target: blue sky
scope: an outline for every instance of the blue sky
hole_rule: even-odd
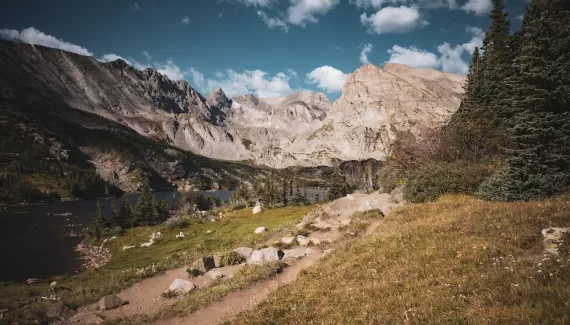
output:
[[[173,79],[185,79],[205,96],[214,88],[221,87],[229,96],[250,92],[261,97],[276,97],[301,89],[325,92],[331,100],[338,98],[347,75],[366,62],[382,66],[387,62],[397,62],[419,67],[428,67],[455,73],[465,73],[473,48],[479,45],[489,24],[488,14],[492,0],[169,0],[160,0],[41,1],[3,0],[0,4],[0,38],[55,47],[94,57],[104,62],[121,57],[138,68],[153,67]],[[527,0],[505,0],[513,29],[518,28]]]

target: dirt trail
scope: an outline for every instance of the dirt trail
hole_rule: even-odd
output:
[[[220,301],[201,309],[190,315],[183,317],[160,320],[153,325],[187,324],[198,325],[204,325],[217,324],[234,316],[243,311],[250,309],[263,300],[272,292],[276,290],[279,286],[293,282],[302,270],[310,266],[317,260],[325,254],[321,251],[314,250],[316,252],[300,260],[292,266],[285,269],[281,273],[270,279],[256,283],[256,284],[246,289],[233,292],[227,295]]]
[[[203,308],[192,314],[182,317],[160,320],[154,325],[181,324],[197,325],[202,324],[217,324],[255,306],[281,285],[289,283],[295,280],[300,271],[310,266],[325,254],[321,248],[313,247],[311,253],[294,262],[281,273],[272,278],[261,281],[248,288],[230,293],[221,300]],[[101,323],[103,319],[113,319],[132,316],[138,314],[152,315],[167,306],[174,303],[178,299],[166,299],[160,295],[176,278],[187,279],[186,267],[165,272],[164,274],[143,280],[117,294],[122,299],[129,302],[129,304],[113,310],[99,311],[96,303],[80,308],[77,315],[68,320],[67,324],[96,324]],[[310,234],[308,238],[318,240],[324,244],[329,243],[335,246],[341,245],[345,238],[341,230],[342,226],[349,224],[353,213],[373,209],[379,209],[385,214],[389,213],[392,209],[400,204],[398,199],[394,199],[394,195],[373,193],[369,195],[363,194],[355,194],[341,198],[323,206],[316,211],[306,216],[299,227],[310,224],[318,228],[326,229],[326,232],[316,231]],[[206,275],[190,280],[199,287],[206,287],[211,281]],[[372,220],[365,234],[370,234],[381,224],[381,220]],[[219,268],[231,276],[235,273],[240,266]]]

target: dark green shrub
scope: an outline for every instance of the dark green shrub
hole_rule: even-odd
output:
[[[406,200],[413,203],[418,203],[435,200],[441,195],[449,193],[475,193],[482,182],[491,174],[491,170],[485,164],[462,161],[455,162],[435,162],[429,163],[415,170],[410,176],[404,191]]]
[[[202,275],[202,272],[196,269],[190,268],[188,268],[187,270],[187,274],[188,273],[190,277],[197,277]]]

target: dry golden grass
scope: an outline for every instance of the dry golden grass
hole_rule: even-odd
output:
[[[543,255],[542,229],[551,226],[570,227],[570,196],[536,202],[516,203],[491,203],[464,196],[447,196],[434,203],[411,205],[391,213],[374,234],[340,248],[307,270],[292,284],[280,288],[254,310],[239,315],[231,324],[570,324],[570,257],[564,248],[559,257],[547,257]]]

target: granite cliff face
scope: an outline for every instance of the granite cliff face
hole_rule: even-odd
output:
[[[371,65],[364,65],[349,75],[340,98],[332,104],[325,94],[306,91],[297,92],[281,98],[261,99],[249,94],[230,99],[218,88],[205,98],[185,81],[174,82],[152,69],[136,70],[121,60],[103,64],[93,58],[39,46],[0,42],[0,101],[18,93],[67,119],[105,130],[105,120],[120,124],[143,136],[201,156],[217,159],[242,161],[274,167],[331,165],[334,160],[357,160],[371,158],[381,160],[387,156],[398,132],[418,133],[422,128],[438,126],[446,122],[460,105],[464,77],[427,69],[415,69],[403,65],[387,64],[384,69]],[[84,115],[76,114],[74,110],[100,116],[96,123],[82,120]],[[70,109],[58,111],[58,105],[64,105]]]

